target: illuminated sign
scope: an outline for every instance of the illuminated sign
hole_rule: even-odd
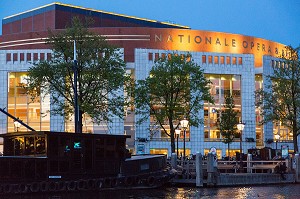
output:
[[[262,55],[269,55],[275,57],[280,57],[287,54],[285,47],[285,45],[267,40],[262,39],[253,37],[235,34],[215,32],[201,31],[185,30],[173,29],[168,32],[158,32],[152,35],[152,41],[158,44],[159,43],[163,45],[165,49],[172,50],[192,51],[205,52],[229,53],[240,54],[253,54],[255,58],[255,66],[258,67],[262,66]]]

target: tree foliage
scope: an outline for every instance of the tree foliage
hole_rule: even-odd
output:
[[[262,122],[264,123],[272,121],[280,123],[289,129],[289,132],[293,134],[294,151],[298,153],[298,149],[297,136],[299,135],[300,125],[299,121],[300,119],[299,115],[300,111],[300,76],[299,47],[295,49],[289,46],[286,49],[287,54],[282,55],[281,59],[272,66],[273,70],[272,73],[263,80],[269,83],[264,88],[260,90],[256,91],[256,105],[261,108],[264,118]]]
[[[52,104],[56,104],[51,109],[52,114],[58,114],[63,115],[68,119],[74,112],[74,47],[73,43],[76,42],[76,46],[78,79],[78,92],[79,118],[80,122],[79,127],[81,132],[82,124],[82,117],[85,112],[92,118],[94,122],[99,123],[102,121],[109,121],[113,114],[123,118],[124,110],[124,99],[120,92],[122,92],[124,85],[129,78],[125,75],[125,64],[122,58],[122,53],[116,48],[108,44],[104,37],[98,35],[88,30],[90,20],[86,19],[83,23],[79,18],[74,17],[70,26],[65,31],[54,32],[49,29],[49,37],[46,42],[51,48],[53,52],[51,60],[41,61],[35,64],[29,69],[27,90],[32,96],[39,95],[41,90],[43,94],[51,94]]]
[[[234,110],[235,106],[233,97],[231,96],[233,95],[228,95],[230,96],[225,96],[225,103],[223,108],[220,112],[220,116],[218,119],[218,128],[221,134],[223,139],[222,140],[223,143],[228,144],[228,156],[229,154],[230,148],[229,148],[231,143],[232,143],[238,132],[237,133],[237,129],[238,119],[237,118],[238,112]]]
[[[165,133],[165,134],[171,138],[171,151],[175,152],[174,136],[175,130],[179,125],[179,121],[185,117],[189,120],[190,125],[194,126],[198,126],[202,121],[199,116],[199,112],[203,107],[203,101],[207,101],[213,103],[213,99],[210,95],[209,90],[210,81],[205,78],[201,67],[194,62],[190,54],[182,55],[178,55],[174,52],[165,57],[162,57],[157,60],[151,70],[149,75],[146,79],[137,81],[135,93],[136,113],[142,116],[138,122],[140,123],[149,119],[149,114],[151,114]],[[167,130],[165,124],[169,127],[170,131]]]

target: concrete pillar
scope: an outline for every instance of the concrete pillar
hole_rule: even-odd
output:
[[[202,157],[201,153],[197,152],[196,155],[196,187],[203,187],[203,170],[202,161]]]
[[[208,153],[207,164],[207,175],[208,173],[207,181],[207,186],[213,186],[214,184],[214,170],[215,172],[214,163],[214,155],[212,153]]]
[[[171,156],[171,164],[172,168],[177,169],[177,157],[176,153],[172,153]]]
[[[247,173],[252,173],[252,169],[251,168],[253,163],[252,162],[252,154],[248,154],[247,157]]]
[[[296,167],[295,171],[296,177],[296,182],[300,182],[300,175],[299,177],[300,173],[300,161],[299,154],[295,154],[295,159]]]

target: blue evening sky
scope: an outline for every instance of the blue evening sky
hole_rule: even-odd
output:
[[[189,26],[194,30],[205,30],[240,34],[257,37],[278,42],[295,47],[300,46],[300,0],[184,0],[186,1],[178,0],[61,0],[58,2],[89,8],[133,16],[161,21],[167,21],[183,25]],[[0,16],[1,20],[5,17],[25,11],[54,2],[54,0],[0,0]],[[2,27],[0,28],[0,34],[2,34]]]

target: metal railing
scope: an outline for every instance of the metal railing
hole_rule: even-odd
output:
[[[241,162],[239,161],[234,160],[230,161],[221,160],[217,160],[215,164],[216,164],[215,168],[217,173],[275,173],[275,168],[279,163],[283,163],[285,164],[287,168],[286,172],[290,172],[294,169],[293,168],[290,164],[290,160],[286,159],[287,160],[259,160],[261,161],[253,160],[244,160],[241,166]],[[177,176],[174,178],[185,179],[195,179],[196,177],[196,161],[192,159],[188,159],[184,160],[182,157],[181,159],[177,159]],[[202,162],[202,166],[204,177],[205,178],[207,171],[207,160],[203,159]]]

